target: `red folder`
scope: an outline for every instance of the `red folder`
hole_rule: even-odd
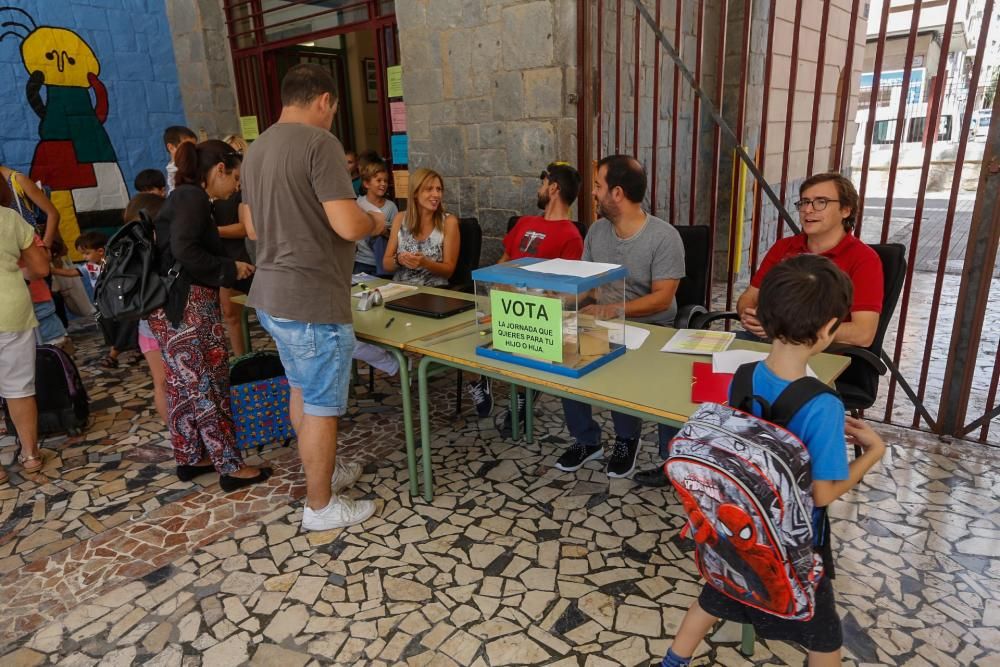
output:
[[[693,371],[691,397],[693,403],[715,402],[720,403],[728,403],[729,390],[734,374],[720,373],[713,373],[712,362],[694,362],[692,367]]]

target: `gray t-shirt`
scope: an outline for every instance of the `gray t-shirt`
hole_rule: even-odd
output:
[[[622,240],[618,237],[610,221],[603,218],[594,223],[586,235],[582,260],[611,263],[623,265],[628,271],[625,287],[625,300],[629,301],[651,294],[653,281],[684,278],[685,272],[684,250],[679,233],[669,223],[648,214],[646,223],[640,231],[630,238]],[[673,326],[677,308],[675,299],[668,309],[651,315],[629,318],[638,322],[667,326]]]
[[[255,275],[248,299],[249,304],[273,316],[304,322],[346,324],[352,322],[350,290],[356,243],[341,238],[330,226],[322,202],[355,198],[342,144],[326,130],[297,123],[277,123],[266,130],[251,146],[242,165],[241,176],[243,200],[249,207],[258,238]]]

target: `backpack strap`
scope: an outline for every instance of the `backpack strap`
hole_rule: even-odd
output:
[[[777,398],[771,406],[768,420],[785,428],[797,412],[811,400],[823,394],[829,394],[839,397],[838,393],[832,388],[814,377],[805,377],[792,382]]]
[[[731,387],[730,396],[730,407],[748,412],[752,412],[752,405],[755,399],[753,392],[753,375],[759,362],[740,365],[735,372]],[[757,397],[765,411],[769,409],[767,402]]]

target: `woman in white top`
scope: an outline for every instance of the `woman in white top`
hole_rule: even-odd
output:
[[[458,221],[456,217],[445,212],[443,205],[443,180],[437,172],[426,168],[419,168],[411,175],[407,211],[395,215],[383,262],[384,270],[394,272],[394,281],[417,285],[442,286],[447,284],[456,267],[460,243]]]

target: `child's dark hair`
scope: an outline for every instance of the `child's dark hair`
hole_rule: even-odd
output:
[[[804,254],[784,260],[767,273],[760,288],[757,316],[764,330],[769,338],[787,343],[812,346],[816,343],[823,328],[832,318],[837,320],[832,331],[849,315],[853,296],[853,286],[848,276],[830,260],[818,255]]]
[[[57,235],[53,240],[50,249],[53,257],[57,258],[67,254],[67,248],[61,237]]]
[[[83,232],[76,240],[74,245],[78,251],[97,250],[105,248],[108,241],[108,236],[100,232],[95,231]]]
[[[241,154],[232,147],[221,140],[207,140],[196,145],[192,143],[183,143],[178,149],[175,155],[175,162],[177,169],[175,176],[175,186],[190,184],[202,186],[210,170],[220,163],[224,165],[227,173],[240,166],[242,159]]]
[[[166,179],[163,173],[157,169],[146,169],[139,172],[134,181],[135,190],[140,193],[148,192],[154,190],[166,188]]]
[[[184,139],[197,141],[197,136],[192,129],[182,126],[169,126],[164,132],[163,139],[165,145],[170,144],[178,147]]]
[[[155,193],[149,192],[143,192],[134,196],[128,203],[124,213],[124,222],[130,222],[139,219],[141,211],[145,211],[150,220],[155,219],[165,201],[165,198]]]

